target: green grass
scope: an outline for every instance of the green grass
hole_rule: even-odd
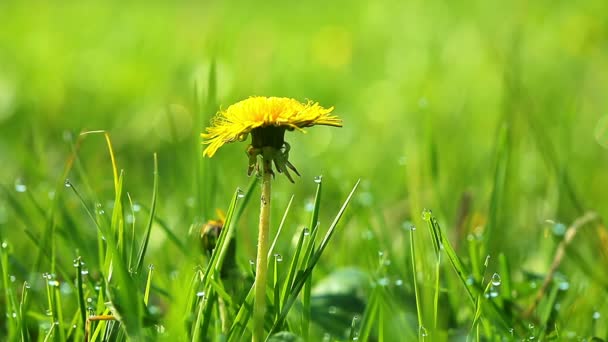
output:
[[[213,159],[203,158],[200,135],[216,111],[251,95],[286,96],[332,106],[345,123],[343,128],[312,127],[304,134],[289,131],[290,159],[302,175],[293,185],[283,176],[274,179],[265,330],[272,340],[344,341],[430,341],[575,340],[608,339],[606,295],[608,288],[608,232],[605,227],[608,154],[608,51],[603,37],[608,36],[608,2],[592,0],[580,2],[378,2],[232,3],[152,3],[144,5],[106,2],[54,5],[30,1],[0,3],[0,340],[27,341],[136,340],[250,340],[252,330],[253,278],[257,231],[259,180],[246,177],[245,143],[228,144]],[[226,216],[222,232],[209,230],[208,221],[220,219],[219,210]]]

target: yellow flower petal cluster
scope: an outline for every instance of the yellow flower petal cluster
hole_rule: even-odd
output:
[[[251,131],[257,128],[274,126],[291,130],[318,125],[324,125],[342,127],[342,121],[336,116],[331,114],[333,107],[325,108],[312,101],[305,103],[289,98],[279,97],[251,97],[229,106],[226,110],[219,112],[213,120],[211,126],[206,129],[206,133],[201,134],[204,140],[204,144],[208,145],[202,153],[211,158],[220,147],[227,143],[245,140]]]

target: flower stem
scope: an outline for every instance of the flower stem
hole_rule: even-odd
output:
[[[262,187],[259,224],[257,257],[255,281],[255,291],[254,308],[253,317],[254,321],[253,342],[260,342],[264,340],[264,321],[266,305],[267,262],[267,258],[269,238],[269,225],[270,211],[271,189],[271,159],[267,158],[263,158]]]

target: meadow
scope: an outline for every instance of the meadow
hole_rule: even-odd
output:
[[[277,96],[318,102],[343,120],[343,127],[312,127],[287,133],[291,160],[301,175],[293,184],[281,173],[274,179],[270,215],[271,230],[264,337],[269,341],[419,341],[607,340],[608,231],[605,225],[608,155],[608,2],[601,0],[567,1],[446,1],[226,2],[147,2],[90,1],[53,3],[26,0],[0,2],[0,340],[5,341],[232,341],[251,340],[254,331],[252,313],[261,178],[247,175],[246,141],[224,145],[212,158],[204,157],[201,135],[217,112],[251,96]]]

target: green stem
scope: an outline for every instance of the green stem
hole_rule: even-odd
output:
[[[255,296],[253,317],[254,321],[253,342],[260,342],[264,340],[264,319],[266,307],[266,302],[267,264],[267,258],[269,239],[269,225],[270,211],[271,189],[271,159],[263,158],[263,174],[259,224],[257,257],[255,281]]]

